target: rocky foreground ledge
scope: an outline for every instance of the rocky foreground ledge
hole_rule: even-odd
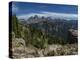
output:
[[[70,55],[77,55],[78,53],[78,48],[77,44],[67,44],[63,45],[57,44],[47,45],[49,46],[44,49],[38,49],[35,47],[31,45],[30,45],[26,47],[25,41],[21,38],[16,38],[12,40],[12,47],[11,51],[14,52],[12,54],[12,58],[27,58],[40,57],[54,56]]]

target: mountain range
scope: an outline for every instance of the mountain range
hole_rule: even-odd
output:
[[[53,19],[50,17],[46,17],[44,16],[40,17],[37,15],[33,16],[32,16],[27,19],[28,20],[20,19],[20,22],[25,25],[29,25],[34,28],[38,29],[50,36],[53,36],[61,38],[65,40],[65,42],[68,38],[68,32],[70,29],[77,30],[78,30],[78,20],[69,20],[57,18]]]

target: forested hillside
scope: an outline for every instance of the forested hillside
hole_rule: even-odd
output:
[[[78,37],[77,34],[77,28],[78,30],[77,23],[78,25],[77,20],[70,20],[70,21],[58,19],[52,19],[49,17],[43,17],[45,16],[39,17],[36,15],[34,17],[30,17],[27,21],[23,20],[19,20],[16,16],[15,14],[13,17],[12,15],[12,29],[10,35],[11,33],[12,39],[9,40],[12,40],[12,50],[11,50],[13,53],[13,58],[20,58],[20,56],[25,57],[23,56],[31,57],[46,56],[61,55],[68,55],[77,54],[77,42],[78,44],[77,37]],[[30,49],[31,52],[27,51]],[[21,55],[19,55],[19,54],[23,54]],[[49,49],[51,48],[52,50]],[[55,51],[56,48],[56,53]],[[18,54],[17,56],[16,54],[17,54]],[[72,48],[69,48],[70,47]],[[61,50],[63,51],[60,51]]]

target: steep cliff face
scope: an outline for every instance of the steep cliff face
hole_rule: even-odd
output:
[[[78,30],[70,29],[69,28],[68,35],[68,42],[71,43],[78,43]]]

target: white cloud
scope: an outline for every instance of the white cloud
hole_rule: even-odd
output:
[[[54,18],[58,17],[59,18],[63,18],[66,19],[64,18],[69,19],[77,19],[77,14],[73,14],[61,13],[49,12],[42,12],[48,16],[50,16]]]
[[[42,14],[38,13],[29,13],[31,14],[27,14],[16,16],[20,19],[27,19],[32,16],[36,15],[41,16],[47,16],[45,14],[41,13]]]
[[[46,12],[42,11],[41,13],[34,13],[26,14],[18,16],[16,16],[20,19],[26,19],[27,20],[30,16],[34,16],[35,15],[48,17],[55,18],[56,18],[69,19],[77,19],[77,14],[72,14],[60,13],[50,12]]]
[[[16,7],[14,3],[12,3],[12,13],[15,13],[19,11],[17,10],[19,10],[17,6]]]

